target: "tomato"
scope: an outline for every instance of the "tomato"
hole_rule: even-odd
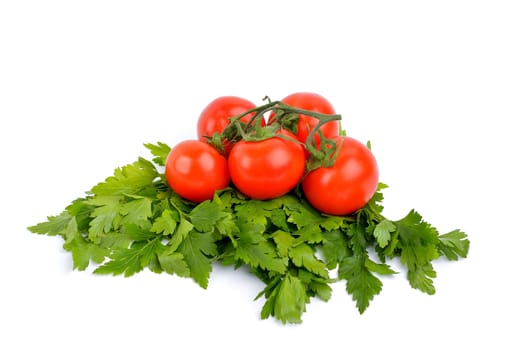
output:
[[[217,98],[208,104],[201,113],[198,120],[197,129],[198,138],[203,141],[206,141],[205,136],[211,137],[215,132],[222,133],[225,128],[229,125],[230,118],[238,115],[256,107],[252,102],[243,98],[234,96],[223,96]],[[223,143],[226,153],[228,154],[232,146],[225,141]],[[243,122],[248,122],[254,114],[249,114],[240,119]],[[264,119],[261,119],[261,126],[265,125]]]
[[[352,213],[361,208],[371,199],[377,188],[379,177],[378,167],[375,157],[365,145],[351,137],[338,137],[337,142],[338,146],[342,144],[338,157],[332,167],[320,167],[308,173],[303,180],[302,188],[307,199],[313,207],[324,213],[332,215],[344,215]]]
[[[215,191],[223,189],[229,185],[229,177],[227,161],[215,148],[204,142],[197,140],[187,140],[176,145],[169,153],[167,158],[165,171],[167,182],[174,192],[178,194],[182,197],[194,202],[201,202],[208,199],[212,199]]]
[[[261,141],[239,141],[233,147],[228,159],[228,166],[232,182],[242,193],[251,198],[262,200],[275,198],[283,195],[290,191],[300,182],[305,170],[305,153],[301,144],[275,136]],[[280,133],[291,138],[295,138],[292,133],[282,130]]]
[[[335,111],[331,103],[325,98],[319,94],[307,92],[299,92],[287,96],[280,101],[292,107],[307,110],[324,114],[335,114]],[[308,116],[300,114],[297,129],[297,137],[300,142],[305,142],[310,132],[318,123],[318,119]],[[334,138],[339,136],[339,125],[338,121],[332,121],[323,125],[320,129],[324,137],[329,138]],[[317,145],[319,145],[320,141],[319,136],[315,134],[314,138]],[[271,114],[269,120],[271,121],[273,117]]]

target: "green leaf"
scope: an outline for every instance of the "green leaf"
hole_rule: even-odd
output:
[[[430,295],[435,294],[435,289],[432,278],[436,278],[436,273],[431,264],[429,263],[421,266],[417,266],[414,268],[409,270],[407,274],[410,285],[414,288],[424,292]]]
[[[299,245],[291,248],[289,252],[291,260],[295,265],[299,267],[303,267],[309,271],[315,274],[324,278],[328,278],[328,272],[326,267],[324,263],[317,259],[314,254],[315,253],[314,249],[310,246],[304,243]]]
[[[189,233],[193,228],[193,226],[190,222],[183,218],[182,217],[175,233],[173,235],[171,239],[168,244],[168,250],[169,252],[173,252],[178,249],[181,243],[185,240]]]
[[[340,216],[327,216],[323,218],[324,219],[320,222],[320,226],[329,231],[332,231],[340,228],[340,227],[344,225],[344,218]]]
[[[115,250],[110,256],[110,260],[96,269],[93,273],[100,274],[110,274],[117,275],[122,274],[126,277],[132,276],[134,274],[139,272],[149,265],[152,259],[156,258],[156,253],[162,249],[162,245],[158,239],[152,239],[154,240],[133,243],[128,249],[120,250]]]
[[[331,297],[332,293],[332,289],[327,282],[321,283],[323,282],[313,281],[312,282],[308,284],[308,288],[312,290],[315,294],[318,297],[322,300],[326,302],[327,300],[328,302]]]
[[[398,247],[401,251],[400,256],[400,262],[407,266],[407,276],[411,286],[424,292],[430,294],[434,294],[435,290],[432,280],[435,276],[435,273],[430,262],[440,256],[437,247],[439,242],[437,230],[424,221],[418,213],[412,210],[406,217],[396,222],[397,230],[399,237]]]
[[[327,232],[323,233],[324,239],[321,249],[322,255],[324,260],[326,264],[329,269],[333,269],[346,257],[350,255],[350,250],[347,244],[347,241],[343,233],[339,229],[334,231]]]
[[[133,240],[129,235],[121,231],[112,231],[102,235],[98,244],[100,247],[107,248],[111,251],[116,250],[123,250],[129,247]]]
[[[174,192],[172,190],[167,197],[170,204],[171,205],[175,208],[181,213],[189,214],[196,206],[194,202],[189,202],[185,200]]]
[[[422,219],[421,215],[414,210],[412,210],[401,220],[394,222],[399,232],[400,243],[405,246],[417,246],[424,245],[433,246],[438,243],[438,231]]]
[[[279,275],[268,281],[266,281],[267,284],[265,288],[256,296],[254,300],[258,299],[264,295],[266,300],[261,311],[261,319],[267,319],[274,314],[275,304],[275,295],[277,294],[277,290],[276,290],[281,282],[281,278]],[[264,278],[257,276],[262,280],[264,281]]]
[[[88,204],[88,200],[85,198],[78,198],[71,203],[66,209],[71,215],[75,217],[77,225],[78,231],[83,232],[88,231],[90,222],[92,220],[91,215],[92,212],[95,208],[95,206]]]
[[[375,228],[373,232],[373,236],[375,237],[377,241],[379,246],[382,248],[386,247],[389,242],[391,238],[391,232],[393,232],[396,230],[396,226],[389,220],[385,219],[375,226]]]
[[[235,205],[239,204],[244,203],[245,200],[240,198],[242,195],[233,188],[229,187],[223,190],[215,192],[214,197],[212,201],[218,204],[223,210],[228,209],[226,210],[231,210]]]
[[[379,183],[377,187],[376,191],[372,197],[368,202],[363,209],[359,211],[365,212],[368,217],[375,219],[379,221],[382,218],[380,214],[383,210],[382,202],[384,197],[382,190],[389,187],[383,183]]]
[[[115,169],[113,176],[106,178],[105,182],[100,183],[92,188],[91,193],[102,196],[129,195],[140,193],[146,186],[150,186],[152,183],[159,175],[153,164],[143,158],[139,158],[136,162],[127,165],[120,168]]]
[[[163,269],[161,266],[159,259],[158,258],[159,254],[157,251],[157,254],[153,257],[152,257],[147,266],[148,269],[153,272],[159,274],[165,271]]]
[[[301,203],[297,201],[286,203],[285,208],[286,212],[288,215],[288,222],[294,223],[299,228],[307,227],[314,225],[318,225],[324,221],[325,219],[320,213],[308,205]]]
[[[134,195],[134,199],[121,205],[120,214],[121,214],[127,217],[123,220],[126,222],[136,223],[144,221],[152,216],[152,200],[148,198],[135,196]]]
[[[310,225],[312,226],[307,226],[303,227],[295,232],[296,235],[298,235],[297,240],[299,242],[306,242],[310,244],[314,244],[322,242],[324,238],[324,235],[321,229],[318,225]]]
[[[287,273],[282,279],[279,279],[277,283],[273,283],[269,288],[265,289],[265,293],[267,296],[267,300],[264,305],[261,314],[261,319],[267,319],[270,315],[281,321],[283,324],[290,323],[298,324],[302,322],[301,318],[303,313],[306,311],[306,305],[308,298],[305,288],[301,280]]]
[[[468,254],[470,243],[465,233],[459,230],[455,230],[448,233],[444,234],[438,236],[439,242],[437,248],[441,255],[445,255],[448,260],[457,260],[461,257],[462,258],[466,258]]]
[[[261,235],[253,234],[251,235],[246,232],[242,232],[237,242],[235,250],[235,258],[240,260],[253,267],[259,267],[267,270],[276,272],[281,274],[285,273],[286,269],[284,260],[278,256],[276,248]]]
[[[255,200],[250,200],[236,206],[238,221],[243,222],[255,224],[262,226],[266,226],[268,222],[268,218],[271,218],[275,213],[271,214],[274,210],[282,206],[280,198],[272,200],[265,201]]]
[[[80,231],[79,233],[76,217],[72,217],[68,224],[61,233],[65,241],[65,242],[69,242],[73,240],[75,237],[80,236]]]
[[[366,258],[365,263],[365,267],[371,272],[377,273],[383,275],[388,275],[397,274],[397,272],[391,269],[389,265],[382,263],[383,264],[377,263],[368,258]]]
[[[270,212],[270,219],[271,223],[280,229],[284,230],[285,231],[289,231],[289,228],[287,223],[287,219],[286,215],[284,211],[280,209],[275,209]]]
[[[217,248],[211,232],[203,233],[192,230],[182,242],[180,245],[179,250],[183,255],[190,270],[190,275],[202,288],[207,289],[209,278],[212,268],[210,256],[215,256],[217,253]]]
[[[307,298],[304,286],[298,278],[288,274],[284,278],[278,290],[275,300],[275,317],[283,323],[301,323],[301,316],[306,310],[306,304]]]
[[[98,196],[89,199],[88,203],[97,207],[92,211],[91,216],[93,218],[90,222],[89,233],[89,239],[97,244],[103,234],[118,228],[121,217],[120,213],[122,196]]]
[[[238,233],[240,229],[236,222],[232,213],[225,213],[225,214],[221,220],[216,223],[216,228],[219,233],[224,236],[228,236],[229,238],[233,240],[236,233],[237,234]]]
[[[76,235],[74,238],[63,244],[63,248],[68,251],[72,252],[73,268],[81,271],[86,269],[89,265],[90,261],[98,264],[102,263],[109,252],[109,250],[105,248],[93,243],[86,240],[80,235]]]
[[[340,263],[338,273],[340,279],[346,279],[346,289],[356,303],[357,308],[361,314],[366,310],[374,296],[379,294],[382,288],[382,282],[368,270],[365,263],[366,261],[366,257],[360,254],[349,257],[347,257]]]
[[[407,276],[411,286],[424,292],[430,294],[434,294],[435,290],[432,284],[434,282],[430,279],[436,277],[430,262],[434,257],[437,257],[437,252],[434,246],[407,246],[402,249],[401,254],[400,263],[407,265]],[[425,273],[429,271],[429,275]]]
[[[149,222],[146,222],[145,226],[134,224],[123,224],[120,230],[120,233],[125,235],[135,242],[148,241],[156,237],[157,235],[151,232]]]
[[[227,215],[222,211],[221,207],[217,203],[209,201],[204,201],[194,208],[190,213],[191,222],[197,231],[204,232],[209,232],[214,230],[216,224]]]
[[[368,244],[366,237],[366,226],[356,223],[352,223],[346,227],[347,229],[347,233],[349,240],[350,246],[354,254],[366,254],[366,251]]]
[[[71,214],[67,211],[63,211],[60,215],[54,216],[48,216],[46,221],[37,224],[29,227],[27,229],[33,233],[47,235],[51,236],[62,235],[64,231],[69,224],[72,219]]]
[[[161,142],[157,142],[157,144],[148,143],[144,144],[145,147],[150,150],[151,154],[155,157],[151,160],[160,166],[164,166],[166,164],[166,160],[168,155],[171,150],[171,147],[166,144]]]
[[[179,221],[179,217],[178,212],[173,210],[165,209],[160,216],[155,219],[151,228],[152,232],[167,235],[174,233],[177,227],[177,222]]]
[[[295,242],[295,238],[288,232],[282,231],[283,230],[278,230],[272,234],[272,237],[276,245],[279,256],[283,257],[284,258],[288,257],[289,253],[289,251],[293,246]]]
[[[184,259],[184,255],[180,253],[175,252],[175,253],[166,254],[162,254],[158,255],[158,257],[161,268],[169,274],[175,274],[181,277],[190,277],[190,270],[185,260]]]

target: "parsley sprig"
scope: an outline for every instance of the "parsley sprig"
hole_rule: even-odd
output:
[[[469,241],[466,234],[459,230],[441,234],[413,210],[400,220],[389,220],[382,215],[382,205],[384,184],[380,184],[375,195],[365,207],[350,216],[329,216],[319,213],[306,202],[299,189],[293,193],[268,201],[250,200],[231,187],[216,193],[213,199],[197,204],[186,201],[173,192],[166,183],[162,169],[170,149],[167,144],[145,144],[152,154],[152,160],[141,158],[134,162],[116,169],[114,174],[92,188],[84,197],[74,200],[63,212],[29,228],[30,232],[63,237],[63,248],[71,253],[74,269],[85,270],[91,265],[95,274],[106,274],[131,276],[145,269],[191,278],[202,288],[207,288],[213,265],[218,263],[238,268],[246,265],[252,273],[265,283],[265,287],[256,297],[266,299],[261,312],[261,318],[274,317],[283,323],[300,323],[310,298],[330,299],[334,282],[343,281],[359,312],[363,313],[382,288],[381,276],[397,274],[388,263],[397,258],[405,269],[406,276],[411,286],[428,294],[435,294],[433,279],[437,276],[432,262],[441,257],[450,260],[466,258],[469,248]],[[335,277],[330,277],[330,271],[336,271]]]

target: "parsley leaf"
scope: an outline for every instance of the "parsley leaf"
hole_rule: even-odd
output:
[[[349,224],[346,230],[346,238],[350,247],[352,252],[339,263],[338,278],[346,280],[346,289],[356,303],[356,307],[361,314],[365,311],[374,297],[379,294],[382,289],[382,281],[372,273],[388,274],[393,273],[387,265],[375,263],[368,258],[366,228],[363,223],[368,221],[364,220],[359,225],[359,220],[355,223]]]
[[[356,306],[361,314],[364,312],[375,295],[379,294],[382,288],[382,282],[370,272],[366,265],[366,257],[362,254],[358,254],[344,259],[339,266],[338,274],[340,279],[346,279],[346,289],[348,293],[352,295],[352,299],[356,302]]]
[[[305,286],[306,291],[308,296],[314,296],[319,297],[322,301],[327,301],[331,298],[332,290],[329,284],[336,280],[325,277],[321,277],[310,272],[300,267],[297,271],[297,276]]]
[[[195,207],[190,213],[191,222],[197,231],[204,232],[210,232],[214,230],[215,226],[220,220],[226,216],[226,215],[221,208],[216,202],[204,201]]]
[[[308,298],[304,285],[300,279],[287,273],[283,278],[276,278],[273,283],[268,285],[264,292],[267,295],[267,299],[263,307],[260,318],[265,319],[271,316],[273,316],[284,324],[287,323],[302,323],[301,316],[306,310],[306,305]]]
[[[467,235],[463,232],[459,230],[455,230],[448,233],[444,234],[438,236],[439,242],[437,248],[441,255],[445,255],[448,260],[457,260],[461,257],[462,258],[466,258],[469,250],[470,242],[467,238]]]
[[[434,294],[435,290],[432,279],[436,277],[435,271],[434,271],[430,262],[440,256],[437,247],[439,242],[437,230],[423,220],[421,216],[416,211],[412,210],[402,219],[395,222],[399,236],[397,247],[401,251],[400,256],[400,260],[407,268],[407,276],[411,286],[428,294]]]
[[[210,257],[217,254],[217,248],[213,236],[211,232],[202,233],[195,230],[191,230],[181,244],[178,250],[182,253],[189,268],[189,274],[202,288],[207,289],[209,277],[212,270],[211,260]]]
[[[86,269],[89,265],[90,261],[93,261],[94,263],[99,264],[103,262],[108,254],[109,250],[106,248],[102,247],[87,240],[80,235],[76,235],[73,239],[63,244],[64,249],[72,253],[73,268],[81,271]]]
[[[150,150],[150,151],[154,157],[152,161],[161,166],[164,166],[166,162],[166,159],[168,155],[171,150],[171,147],[166,144],[161,142],[157,142],[157,144],[148,143],[144,144],[145,147]]]
[[[98,242],[103,234],[118,228],[122,216],[120,215],[122,196],[96,196],[87,200],[89,204],[96,206],[96,208],[92,211],[90,216],[93,218],[90,222],[89,235],[90,240],[94,242]]]
[[[121,205],[120,212],[124,216],[123,223],[128,221],[135,222],[145,221],[152,216],[152,200],[146,197],[136,196],[127,196],[132,198],[132,200],[128,201]]]
[[[323,233],[324,240],[321,249],[320,247],[325,263],[329,269],[334,269],[345,257],[349,256],[351,252],[347,244],[347,240],[344,235],[340,230],[336,230],[327,232]]]
[[[276,249],[262,234],[255,229],[250,230],[244,229],[238,233],[236,242],[235,255],[236,258],[253,267],[259,267],[264,269],[282,274],[287,270],[283,259],[278,256]]]
[[[396,230],[396,226],[389,220],[385,219],[376,225],[373,231],[373,235],[377,240],[379,247],[383,248],[387,245],[391,238],[391,232],[394,232]]]
[[[177,224],[179,217],[174,213],[178,212],[166,209],[165,209],[160,216],[155,219],[151,228],[153,232],[162,234],[167,235],[173,234],[177,228]]]
[[[293,247],[289,250],[289,254],[292,261],[297,267],[303,267],[307,270],[315,274],[328,279],[328,272],[324,263],[319,260],[315,257],[315,251],[312,247],[305,243],[302,243],[298,245]]]
[[[279,256],[286,258],[288,257],[290,249],[292,249],[293,246],[295,242],[295,238],[288,232],[281,230],[280,230],[273,232],[272,237],[276,245]]]
[[[171,251],[175,251],[186,238],[191,230],[193,230],[194,225],[190,223],[190,222],[183,218],[181,218],[177,228],[168,244],[170,252]]]
[[[365,261],[365,267],[371,272],[372,272],[383,275],[389,275],[396,274],[397,272],[391,269],[391,267],[387,264],[381,263],[383,264],[377,263],[367,257]]]
[[[184,258],[184,254],[175,252],[173,253],[165,253],[158,255],[158,259],[162,269],[169,274],[175,274],[181,277],[190,277],[190,270]]]
[[[92,188],[91,193],[96,195],[105,196],[111,196],[127,194],[138,194],[146,187],[150,186],[154,180],[160,175],[152,163],[141,157],[135,162],[115,170],[113,176],[109,177],[103,182],[98,184]]]
[[[162,249],[162,245],[159,239],[157,238],[149,241],[135,242],[128,249],[116,250],[109,256],[110,260],[94,270],[94,273],[99,274],[111,274],[116,275],[123,274],[127,277],[139,272],[149,265],[152,259],[156,258],[156,253]]]
[[[46,221],[37,224],[32,226],[28,227],[28,230],[34,233],[47,235],[52,236],[58,235],[63,236],[64,231],[70,223],[73,218],[70,213],[65,209],[61,214],[54,216],[48,216]]]

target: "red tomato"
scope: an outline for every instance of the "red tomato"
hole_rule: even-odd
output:
[[[240,141],[234,145],[228,159],[228,165],[232,182],[240,191],[250,198],[262,200],[275,198],[283,195],[290,191],[300,182],[305,170],[305,154],[302,146],[298,143],[275,136],[261,141]],[[292,133],[282,129],[281,133],[291,138],[295,138]]]
[[[334,165],[330,167],[320,167],[307,174],[301,184],[305,195],[310,204],[321,212],[332,215],[344,215],[352,213],[361,208],[369,201],[377,189],[379,174],[376,159],[367,147],[355,139],[348,137],[339,137],[336,144],[340,145],[343,141],[342,146]]]
[[[229,185],[229,177],[227,161],[215,148],[204,142],[196,140],[187,140],[176,145],[170,152],[167,158],[165,171],[167,182],[174,192],[178,194],[182,197],[194,202],[201,202],[208,199],[212,199],[215,191],[223,189]]]
[[[243,98],[234,96],[223,96],[216,99],[209,103],[201,113],[198,120],[197,129],[198,138],[203,141],[206,141],[205,136],[211,137],[215,132],[222,133],[225,128],[229,125],[230,118],[238,115],[256,107],[252,102]],[[241,121],[248,123],[254,113],[241,117]],[[227,155],[231,149],[231,145],[226,142],[224,142],[226,153]],[[265,125],[264,119],[261,119],[261,126]]]
[[[287,96],[280,101],[290,106],[324,114],[335,114],[335,110],[329,101],[321,95],[307,92],[299,92]],[[310,132],[318,123],[318,119],[301,114],[299,117],[297,137],[300,142],[305,142]],[[323,125],[320,129],[324,137],[329,138],[334,138],[339,136],[339,125],[338,121],[332,121]],[[320,142],[319,136],[315,134],[314,138],[318,146]],[[272,119],[273,115],[270,115],[270,122]]]

